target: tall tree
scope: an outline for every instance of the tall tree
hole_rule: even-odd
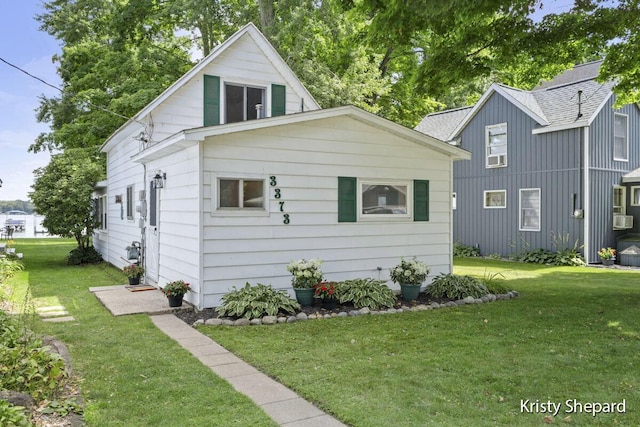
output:
[[[30,196],[38,213],[45,216],[42,224],[50,233],[62,236],[75,238],[79,251],[86,251],[91,245],[91,235],[97,224],[97,220],[93,214],[92,196],[95,184],[105,175],[102,167],[89,150],[77,149],[68,149],[63,153],[53,155],[49,164],[34,171],[35,179]]]

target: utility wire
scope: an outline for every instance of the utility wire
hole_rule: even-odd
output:
[[[59,92],[64,93],[63,89],[60,88],[48,82],[43,79],[32,74],[16,65],[15,65],[0,57],[0,61],[6,64],[11,67],[16,69],[34,79],[35,79],[48,86],[59,91]],[[90,106],[100,110],[124,119],[128,120],[132,120],[132,118],[110,110],[104,107],[94,104],[87,100],[81,99],[77,94],[66,92],[70,97],[78,99],[81,102],[83,102]],[[137,120],[133,120],[145,127],[145,133],[147,130],[147,125],[144,123]]]

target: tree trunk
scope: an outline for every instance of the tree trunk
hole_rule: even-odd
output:
[[[270,41],[272,29],[275,21],[275,10],[274,5],[276,0],[258,0],[260,18],[261,30]]]

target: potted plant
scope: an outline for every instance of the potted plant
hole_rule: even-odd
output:
[[[616,250],[612,248],[608,247],[603,247],[598,251],[598,255],[599,255],[602,261],[603,265],[608,266],[613,265],[615,260],[616,254]]]
[[[337,297],[337,293],[336,282],[331,282],[323,281],[314,285],[314,297],[322,300],[322,304],[323,308],[328,309],[333,309],[336,307]]]
[[[321,282],[323,277],[320,267],[323,261],[319,259],[304,260],[306,259],[300,259],[298,260],[292,260],[287,267],[287,269],[293,276],[292,283],[298,302],[303,306],[309,306],[313,304],[314,290],[314,285]]]
[[[392,282],[399,284],[401,288],[402,298],[407,301],[415,300],[419,295],[421,284],[425,281],[426,277],[430,270],[425,263],[414,258],[409,260],[403,258],[399,264],[391,269],[390,274]]]
[[[179,307],[182,305],[184,296],[187,292],[191,291],[190,284],[185,282],[182,280],[177,280],[167,283],[163,289],[162,287],[162,292],[167,296],[170,307]]]
[[[136,264],[131,264],[126,266],[122,269],[124,273],[128,278],[129,282],[129,285],[139,285],[140,279],[144,272],[144,267],[140,265]]]

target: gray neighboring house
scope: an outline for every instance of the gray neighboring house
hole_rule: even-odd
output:
[[[540,248],[557,250],[554,240],[565,236],[565,247],[580,242],[587,263],[601,262],[596,252],[603,247],[616,247],[619,237],[640,233],[640,108],[634,103],[614,110],[613,82],[599,83],[595,80],[602,61],[596,61],[575,67],[527,92],[500,84],[493,84],[473,106],[427,115],[415,129],[472,152],[472,161],[454,163],[453,239],[464,244],[478,246],[482,254],[498,254],[506,256],[515,252]]]

